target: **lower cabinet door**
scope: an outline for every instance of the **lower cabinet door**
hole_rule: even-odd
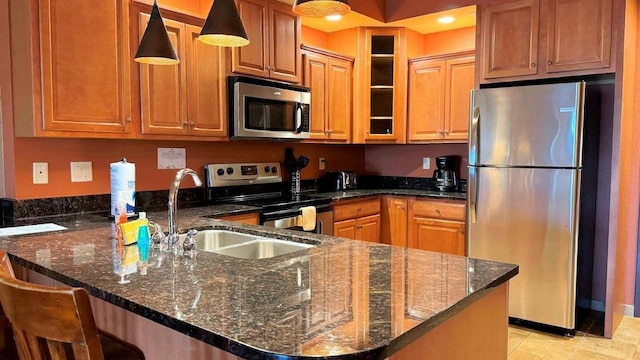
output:
[[[408,246],[412,248],[465,256],[465,224],[459,221],[437,220],[414,217],[409,230]]]
[[[363,217],[358,219],[356,227],[356,239],[370,242],[379,243],[380,241],[380,214]]]
[[[348,220],[334,222],[333,236],[342,237],[352,239],[356,239],[356,219],[350,219]]]

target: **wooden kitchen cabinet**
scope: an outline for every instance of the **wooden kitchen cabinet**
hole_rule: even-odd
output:
[[[354,118],[354,143],[374,142],[397,143],[404,143],[406,136],[406,96],[407,74],[406,39],[406,29],[394,28],[367,28],[364,32],[364,49],[364,53],[360,57],[362,64],[361,77],[355,95],[360,99],[359,117]]]
[[[465,202],[452,200],[413,199],[410,201],[409,212],[408,247],[431,251],[440,252],[463,256],[466,254],[465,223]]]
[[[130,53],[128,3],[117,0],[108,0],[95,3],[82,0],[41,0],[37,1],[14,1],[9,4],[11,23],[11,38],[14,45],[11,50],[15,123],[15,136],[90,137],[127,137],[132,131],[131,120]]]
[[[547,15],[540,20],[547,20],[544,24],[547,30],[546,49],[546,72],[551,73],[584,70],[608,69],[613,64],[611,60],[612,28],[612,0],[543,0],[541,13]]]
[[[475,58],[472,51],[457,54],[432,57],[414,58],[409,63],[409,100],[408,143],[468,141],[468,120],[470,92],[474,87],[475,67]]]
[[[482,83],[604,73],[615,71],[612,57],[612,2],[608,0],[519,0],[500,4],[479,5],[478,10],[479,17],[477,29],[481,43],[479,56],[481,73],[480,80]]]
[[[237,0],[238,10],[250,42],[248,45],[233,49],[232,54],[232,72],[296,83],[301,82],[301,56],[300,43],[301,25],[299,17],[292,12],[291,5],[285,4],[275,0]]]
[[[207,45],[198,40],[201,28],[174,20],[165,15],[163,20],[180,61],[179,65],[165,66],[139,64],[140,73],[140,95],[142,134],[147,135],[171,135],[202,136],[223,139],[227,139],[226,98],[224,50],[219,47]],[[138,35],[142,37],[150,15],[141,11],[138,15]]]
[[[343,143],[350,142],[351,136],[352,108],[352,89],[353,85],[352,72],[354,59],[344,56],[309,47],[303,46],[304,79],[303,84],[311,89],[311,97],[310,138],[307,142],[319,141],[324,142],[334,142]]]
[[[381,242],[392,245],[406,247],[407,245],[408,223],[408,210],[409,198],[403,197],[384,196],[382,200],[383,205],[382,206],[383,214],[382,219]]]
[[[334,226],[333,231],[334,236],[366,241],[373,242],[380,242],[380,226],[381,222],[380,209],[380,197],[361,199],[349,201],[342,201],[337,203],[333,203]]]

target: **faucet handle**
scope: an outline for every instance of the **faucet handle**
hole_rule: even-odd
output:
[[[157,223],[151,221],[150,225],[153,226],[153,233],[151,237],[152,243],[153,243],[153,247],[160,247],[162,243],[166,242],[166,237],[162,230],[161,226]]]
[[[184,241],[183,242],[183,254],[184,256],[193,257],[197,254],[196,245],[196,241],[194,238],[198,231],[194,229],[190,229],[192,230],[189,230]]]

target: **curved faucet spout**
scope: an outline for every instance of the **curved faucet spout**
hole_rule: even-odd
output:
[[[195,185],[198,186],[202,186],[202,182],[197,173],[193,170],[189,168],[185,168],[178,171],[177,172],[173,181],[170,186],[168,204],[168,220],[169,224],[168,235],[168,249],[173,249],[178,240],[178,234],[176,216],[177,218],[177,196],[179,187],[183,178],[187,175],[191,175]]]

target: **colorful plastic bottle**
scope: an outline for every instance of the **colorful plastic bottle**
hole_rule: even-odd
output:
[[[139,212],[139,220],[145,220],[140,226],[138,231],[137,244],[139,249],[140,257],[140,261],[144,263],[148,262],[148,255],[150,244],[150,237],[148,223],[145,212]]]

